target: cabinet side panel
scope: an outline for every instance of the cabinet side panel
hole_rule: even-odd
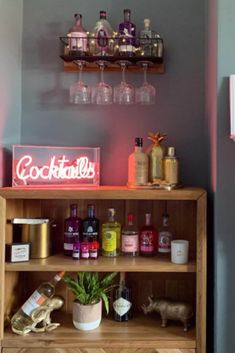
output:
[[[4,267],[5,257],[5,222],[6,208],[6,204],[5,199],[4,199],[0,197],[0,285],[0,333],[0,337],[1,341],[3,337],[4,321],[4,284],[3,286],[4,280],[4,271],[5,265]]]
[[[206,353],[206,270],[207,266],[206,251],[207,247],[206,226],[206,209],[207,205],[206,192],[198,199],[197,206],[197,309],[196,318],[197,328],[196,332],[197,340],[197,351],[200,353]]]

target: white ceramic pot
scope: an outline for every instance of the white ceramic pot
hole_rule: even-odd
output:
[[[102,316],[102,303],[101,299],[98,303],[90,305],[83,305],[78,302],[79,301],[74,301],[73,306],[73,323],[76,328],[80,330],[92,330],[98,327],[100,324]]]

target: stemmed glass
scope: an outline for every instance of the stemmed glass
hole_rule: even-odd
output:
[[[129,61],[121,60],[117,62],[120,65],[122,73],[122,79],[120,84],[114,87],[114,103],[122,104],[126,105],[135,103],[135,91],[134,86],[126,82],[126,79],[125,74],[127,66],[131,64]]]
[[[77,82],[73,83],[70,87],[69,96],[70,94],[70,103],[79,104],[87,104],[91,103],[91,88],[86,84],[82,81],[82,77],[83,67],[85,66],[86,62],[83,60],[77,60],[73,62],[78,66],[79,70],[79,78]]]
[[[155,103],[156,97],[156,91],[155,87],[147,82],[147,70],[150,65],[152,65],[153,64],[149,61],[142,61],[138,63],[143,68],[144,76],[144,80],[141,86],[136,89],[136,103],[139,103],[145,105],[151,105]]]
[[[104,82],[104,71],[105,67],[107,64],[107,62],[103,60],[100,60],[96,62],[100,69],[100,81],[92,90],[92,103],[94,103],[100,105],[105,105],[112,104],[113,96],[113,91],[111,86]]]

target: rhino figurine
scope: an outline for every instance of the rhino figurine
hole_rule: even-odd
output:
[[[193,310],[192,305],[186,302],[174,301],[166,299],[153,299],[152,297],[148,297],[149,303],[147,306],[144,304],[141,306],[143,310],[144,314],[153,313],[151,312],[156,312],[160,314],[162,322],[161,327],[165,328],[167,325],[167,320],[181,321],[184,327],[184,331],[188,331],[188,329],[190,325],[190,321],[193,316]]]

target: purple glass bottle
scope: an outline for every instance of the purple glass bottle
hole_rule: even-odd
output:
[[[81,238],[82,230],[82,220],[77,215],[77,204],[74,204],[70,205],[70,217],[64,220],[64,255],[68,256],[72,256],[73,254],[73,245],[76,239],[80,239]]]
[[[119,34],[120,38],[119,43],[119,52],[121,56],[133,56],[135,53],[135,47],[134,49],[135,44],[136,26],[131,21],[131,10],[127,9],[124,9],[124,20],[123,22],[119,24]]]

